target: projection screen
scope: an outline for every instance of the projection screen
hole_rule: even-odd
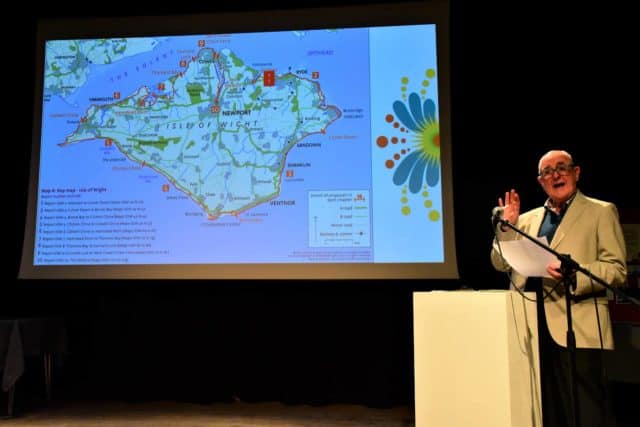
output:
[[[453,224],[449,90],[448,5],[445,1],[422,2],[216,14],[39,20],[37,38],[32,167],[20,278],[335,279],[396,278],[457,278]]]

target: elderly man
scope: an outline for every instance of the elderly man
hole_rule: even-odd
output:
[[[623,286],[626,282],[626,253],[624,239],[616,208],[614,204],[585,196],[577,187],[581,171],[567,151],[553,150],[543,155],[539,162],[537,180],[548,197],[543,206],[520,214],[520,197],[514,189],[509,191],[497,202],[503,209],[503,219],[531,236],[546,236],[552,249],[561,254],[567,254],[582,267],[612,286]],[[497,270],[510,272],[511,286],[536,291],[540,345],[543,422],[545,426],[569,426],[573,417],[570,387],[570,368],[567,347],[567,321],[564,279],[560,260],[553,260],[546,268],[550,278],[532,280],[517,273],[501,257],[495,244],[491,254],[492,264]],[[577,287],[568,291],[572,293],[571,302],[572,324],[576,342],[576,377],[579,426],[615,426],[610,393],[603,375],[602,349],[613,349],[613,339],[605,289],[586,275],[579,273],[570,279]],[[499,227],[495,235],[498,241],[523,238],[510,228]]]

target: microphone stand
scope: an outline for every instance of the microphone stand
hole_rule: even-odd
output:
[[[571,258],[569,254],[561,254],[541,242],[500,217],[500,212],[494,212],[492,220],[494,229],[498,225],[507,227],[531,241],[557,257],[561,262],[561,271],[563,275],[562,283],[565,289],[565,299],[567,318],[567,330],[566,337],[569,361],[570,401],[572,413],[572,420],[571,427],[579,427],[579,405],[577,392],[576,371],[576,346],[575,335],[572,324],[571,303],[571,296],[570,287],[574,292],[577,286],[576,277],[576,272],[580,272],[599,284],[615,293],[618,296],[628,300],[640,308],[640,302],[621,291],[611,286],[602,279],[583,268]]]

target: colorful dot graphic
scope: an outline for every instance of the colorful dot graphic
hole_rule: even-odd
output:
[[[412,214],[411,203],[413,199],[420,198],[420,205],[427,209],[426,218],[431,221],[438,221],[442,218],[440,212],[434,208],[429,196],[428,188],[440,184],[440,134],[435,101],[426,96],[436,74],[435,69],[427,69],[423,80],[417,84],[419,88],[418,92],[409,90],[411,82],[408,76],[401,77],[400,85],[401,100],[397,100],[392,103],[392,112],[385,115],[384,120],[390,128],[386,135],[379,135],[375,140],[376,146],[388,153],[383,167],[393,171],[392,180],[394,184],[401,187],[401,213],[406,216]]]

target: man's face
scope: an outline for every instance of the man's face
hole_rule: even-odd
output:
[[[538,177],[538,181],[547,195],[551,198],[555,205],[559,205],[567,201],[576,190],[580,172],[579,166],[574,166],[566,155],[561,153],[552,153],[543,158],[540,164],[540,174]]]

